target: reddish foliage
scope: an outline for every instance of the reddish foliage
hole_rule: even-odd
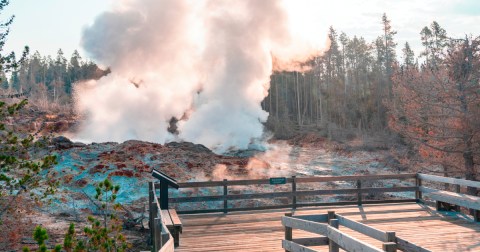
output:
[[[64,183],[68,184],[69,183],[72,181],[73,177],[73,176],[72,174],[68,174],[64,176],[63,179]]]
[[[115,171],[109,174],[109,177],[114,176],[118,176],[129,177],[129,178],[134,176],[134,172],[130,170],[118,170],[116,171]]]
[[[389,126],[408,140],[417,152],[423,161],[436,167],[442,167],[439,171],[449,176],[465,176],[465,178],[475,180],[477,172],[474,166],[475,162],[474,157],[480,153],[480,139],[478,133],[480,129],[480,100],[478,96],[480,89],[478,82],[480,75],[480,39],[464,39],[451,44],[447,52],[447,56],[434,67],[428,64],[420,68],[414,67],[399,68],[393,77],[393,90],[396,96],[395,102],[388,105],[391,113]]]
[[[75,180],[75,185],[81,187],[85,187],[88,183],[88,181],[87,180],[82,178],[83,179],[80,179],[76,181]]]
[[[100,164],[93,167],[93,168],[88,171],[90,172],[88,173],[93,174],[101,172],[104,172],[104,169],[107,167],[104,165]]]

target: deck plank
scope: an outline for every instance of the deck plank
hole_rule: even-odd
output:
[[[395,231],[397,236],[433,251],[480,251],[480,224],[473,222],[471,218],[460,215],[447,215],[437,212],[433,208],[413,203],[404,203],[400,204],[351,206],[303,208],[295,211],[295,215],[325,214],[330,210],[356,221],[361,222],[384,231]],[[281,217],[292,210],[286,209],[282,210],[274,210],[243,212],[188,215],[179,215],[183,225],[183,233],[180,238],[182,245],[174,250],[179,252],[228,251],[284,251],[281,246],[281,241],[284,236],[284,230],[281,224]],[[352,236],[381,249],[381,242],[344,227],[340,226],[341,230]],[[314,237],[314,234],[298,230],[293,230],[293,238],[303,238]],[[328,251],[328,246],[313,247],[319,251]]]

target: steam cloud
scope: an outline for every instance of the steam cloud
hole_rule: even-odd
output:
[[[124,0],[116,2],[111,11],[101,14],[90,27],[85,29],[82,40],[83,47],[96,61],[111,68],[112,74],[97,81],[79,84],[77,88],[77,110],[86,115],[86,121],[76,137],[91,141],[121,141],[136,139],[163,143],[174,140],[183,140],[202,144],[218,152],[224,152],[230,148],[245,149],[256,139],[260,139],[263,134],[263,124],[269,115],[261,109],[260,103],[268,95],[270,76],[273,70],[273,56],[277,67],[292,68],[291,61],[305,59],[316,52],[312,43],[298,35],[292,36],[290,22],[292,18],[286,10],[284,2],[277,0],[200,1],[186,0]],[[172,118],[178,119],[178,136],[170,133],[167,129]]]

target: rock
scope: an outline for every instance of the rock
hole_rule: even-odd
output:
[[[69,149],[73,147],[74,147],[74,143],[69,139],[63,136],[58,136],[60,137],[56,137],[51,140],[52,144],[55,145],[56,148],[61,149]]]
[[[210,154],[213,153],[212,151],[203,145],[199,144],[195,144],[190,142],[169,142],[171,143],[167,143],[165,146],[169,148],[173,148],[180,149],[186,151],[201,153],[206,153]]]
[[[79,142],[74,142],[73,145],[73,147],[76,147],[81,148],[86,146],[86,144]]]

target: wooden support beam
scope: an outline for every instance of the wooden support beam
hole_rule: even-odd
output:
[[[292,241],[293,235],[293,229],[291,227],[285,226],[285,240],[288,241]],[[292,217],[292,213],[285,213],[285,216],[288,217]],[[286,247],[285,250],[287,252],[289,251]],[[282,223],[283,225],[283,221],[282,219]]]
[[[339,246],[334,240],[330,239],[329,240],[329,252],[339,252]],[[338,219],[330,219],[329,221],[329,225],[334,228],[337,229],[339,228],[339,223]]]

